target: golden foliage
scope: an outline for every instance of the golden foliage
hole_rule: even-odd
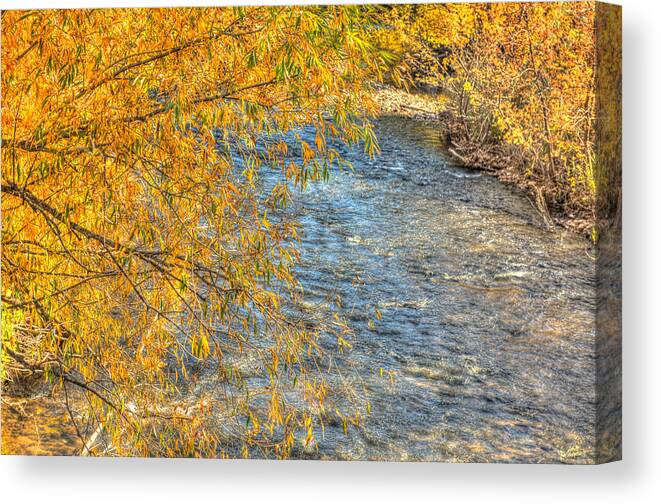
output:
[[[329,395],[323,379],[313,373],[318,333],[287,315],[286,304],[295,301],[298,291],[292,268],[297,256],[297,225],[280,215],[293,187],[321,177],[343,160],[331,141],[364,142],[369,151],[377,148],[366,117],[373,107],[364,87],[365,77],[381,74],[384,60],[362,37],[370,20],[369,10],[361,7],[251,8],[12,11],[2,13],[2,244],[3,357],[45,376],[57,390],[82,392],[85,400],[74,407],[79,415],[104,427],[106,453],[125,455],[223,455],[260,453],[287,456],[300,430],[307,444],[312,441],[312,423],[322,421]],[[315,146],[298,141],[303,158],[291,155],[292,138],[303,124],[317,129]],[[259,172],[265,167],[281,171],[281,179],[265,198]],[[202,368],[212,364],[217,379],[195,389]],[[258,369],[251,379],[244,377],[246,362]]]
[[[494,147],[499,156],[483,156],[486,162],[495,162],[497,168],[514,168],[519,175],[544,191],[544,197],[569,213],[578,212],[592,218],[595,200],[594,153],[594,124],[595,6],[591,2],[505,3],[419,5],[414,11],[400,13],[408,16],[409,39],[415,38],[430,47],[443,47],[447,53],[442,62],[443,70],[437,81],[444,87],[447,104],[458,122],[453,139],[467,149],[466,158],[477,158]],[[402,50],[418,51],[412,44]]]

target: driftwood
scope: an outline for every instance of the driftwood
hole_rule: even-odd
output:
[[[449,149],[448,147],[448,152],[462,162],[465,166],[470,164],[468,159],[465,157],[459,154],[455,149],[450,147]]]
[[[447,148],[447,151],[455,158],[460,161],[464,167],[495,173],[506,167],[506,157],[501,153],[495,152],[491,149],[487,148],[465,148],[453,141],[452,146]]]
[[[548,205],[544,196],[541,189],[537,185],[532,185],[531,188],[535,196],[535,201],[533,202],[530,198],[526,197],[537,212],[540,216],[546,228],[551,231],[555,231],[555,223],[548,209]]]

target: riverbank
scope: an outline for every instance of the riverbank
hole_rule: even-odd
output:
[[[376,85],[374,89],[374,97],[380,108],[382,115],[403,117],[438,125],[440,135],[446,141],[446,150],[456,162],[464,167],[477,170],[495,177],[505,184],[515,187],[524,193],[540,216],[549,230],[553,230],[557,227],[577,233],[589,239],[592,235],[593,220],[584,215],[577,215],[561,208],[549,208],[541,195],[540,188],[524,176],[513,166],[498,160],[482,158],[478,156],[462,156],[452,144],[453,119],[451,111],[445,109],[441,94],[422,91],[407,91],[387,85]]]
[[[382,115],[404,117],[429,122],[436,122],[441,123],[444,116],[444,109],[438,94],[422,92],[410,92],[387,85],[374,85],[374,97],[380,108]]]

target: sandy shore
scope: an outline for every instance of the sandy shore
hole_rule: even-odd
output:
[[[442,119],[443,115],[443,107],[438,95],[434,95],[427,93],[414,91],[410,92],[385,85],[375,85],[375,100],[380,105],[382,115],[392,115],[408,117],[413,119],[427,121],[438,121]]]

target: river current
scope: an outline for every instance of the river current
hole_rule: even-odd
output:
[[[592,462],[595,436],[595,343],[596,277],[594,251],[586,239],[565,231],[547,231],[527,197],[491,177],[454,166],[443,150],[438,130],[430,125],[403,118],[381,118],[375,125],[382,153],[371,159],[359,149],[343,148],[343,155],[353,164],[353,171],[334,172],[328,181],[311,183],[288,207],[301,224],[301,261],[296,270],[305,294],[303,303],[312,311],[328,304],[329,299],[341,300],[337,309],[352,331],[351,350],[339,355],[328,375],[330,385],[350,379],[371,411],[359,426],[345,430],[340,423],[327,424],[311,450],[294,452],[293,457],[358,460],[426,460],[456,462]],[[34,417],[35,430],[23,423],[38,411],[27,410],[14,419],[11,409],[4,412],[6,453],[78,453],[76,437],[59,419],[45,421],[43,413]],[[321,344],[336,352],[335,342],[322,338]]]
[[[358,375],[371,404],[371,414],[362,425],[345,435],[341,426],[327,427],[315,455],[321,458],[485,462],[590,462],[594,440],[595,396],[595,261],[588,241],[565,231],[548,232],[528,199],[493,178],[455,166],[444,153],[437,128],[402,118],[383,118],[376,125],[381,154],[371,160],[359,150],[344,152],[354,165],[351,172],[334,173],[328,182],[313,184],[296,199],[295,209],[302,224],[302,260],[298,273],[310,303],[322,303],[332,295],[343,299],[341,312],[354,332],[353,347],[341,361]],[[375,319],[375,307],[383,317]]]

